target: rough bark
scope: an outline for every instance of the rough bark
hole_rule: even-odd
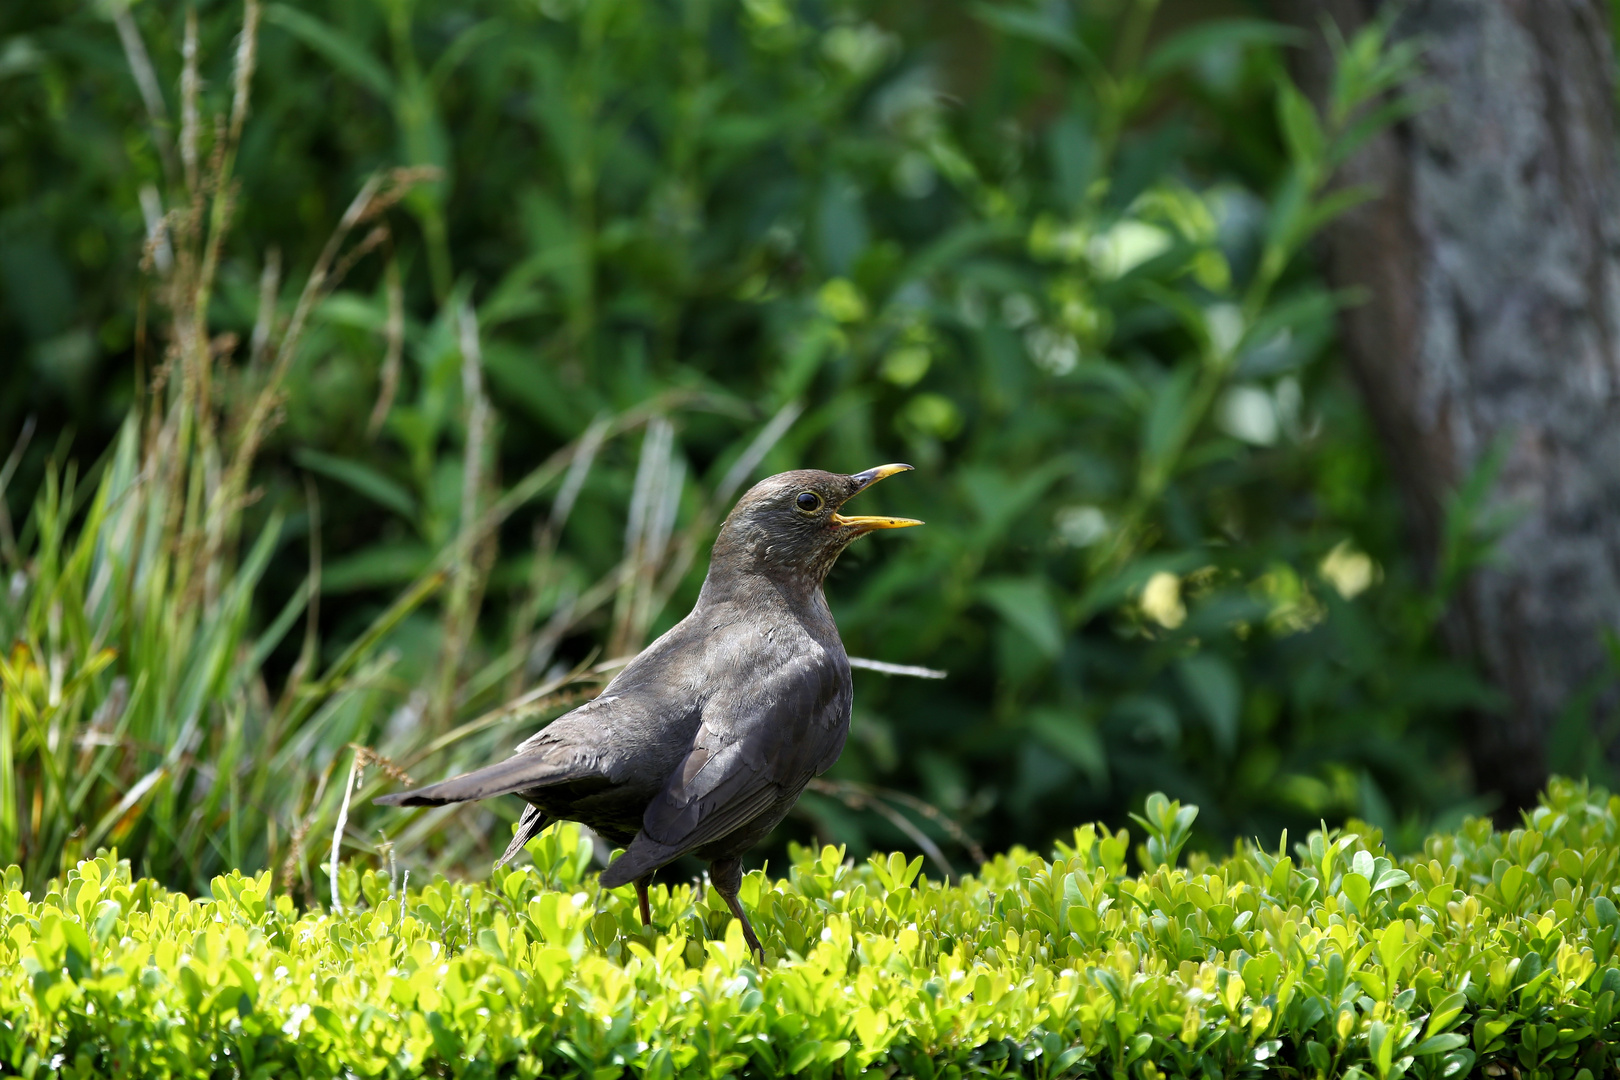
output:
[[[1620,193],[1612,55],[1604,0],[1416,0],[1402,5],[1397,30],[1425,42],[1426,109],[1369,145],[1347,168],[1344,182],[1373,184],[1383,195],[1333,226],[1325,240],[1326,270],[1337,285],[1362,288],[1371,299],[1343,315],[1343,345],[1396,466],[1417,543],[1433,564],[1441,544],[1449,499],[1500,438],[1508,447],[1491,502],[1518,515],[1497,549],[1497,562],[1468,576],[1444,625],[1450,647],[1480,664],[1509,702],[1502,711],[1477,717],[1471,751],[1478,781],[1514,806],[1530,803],[1547,773],[1549,736],[1590,694],[1591,733],[1612,732],[1619,712],[1603,635],[1620,629]],[[1328,18],[1348,34],[1378,12],[1380,0],[1276,0],[1286,15],[1314,33]],[[1307,88],[1320,98],[1332,61],[1320,35],[1300,65]],[[1609,757],[1620,758],[1620,745],[1610,733]]]

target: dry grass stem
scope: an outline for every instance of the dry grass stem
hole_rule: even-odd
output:
[[[482,595],[483,581],[494,555],[493,533],[483,534],[478,528],[486,478],[486,447],[491,411],[483,386],[482,358],[477,319],[470,303],[463,301],[457,312],[457,321],[466,429],[459,524],[451,567],[452,575],[434,716],[441,725],[449,723],[455,698],[456,681],[473,633]]]
[[[387,318],[385,326],[386,350],[379,381],[379,393],[368,423],[368,434],[373,440],[377,437],[390,411],[397,391],[401,370],[404,342],[405,319],[403,286],[397,259],[389,258],[385,270],[385,285],[387,304]]]
[[[896,814],[891,803],[905,806],[940,827],[959,846],[966,850],[976,865],[983,865],[987,858],[983,849],[958,822],[932,804],[907,793],[849,781],[818,779],[811,780],[808,790],[836,799],[855,810],[871,809],[892,822],[928,853],[928,848],[916,839],[920,832],[913,823]],[[941,855],[935,861],[948,868]]]
[[[790,401],[774,414],[728,470],[715,490],[711,502],[714,507],[723,508],[729,505],[732,499],[755,472],[766,457],[802,414],[804,406],[798,401]]]
[[[617,653],[636,651],[644,639],[651,602],[650,592],[655,583],[667,535],[659,535],[665,513],[661,504],[668,498],[671,484],[684,482],[684,463],[678,471],[674,467],[673,425],[662,415],[650,419],[647,425],[627,515],[624,542],[624,562],[629,571],[621,579],[609,649]]]
[[[195,6],[188,6],[182,48],[181,105],[181,128],[180,151],[186,189],[195,195],[200,192],[199,163],[199,109],[200,81],[198,70],[198,24]]]
[[[413,786],[415,782],[405,770],[389,758],[370,748],[350,742],[349,749],[354,751],[361,768],[375,766],[382,772],[397,782]]]
[[[714,530],[729,510],[733,498],[802,413],[803,406],[794,400],[783,406],[760,431],[724,476],[721,482],[684,531],[664,570],[650,605],[653,619],[663,609],[691,568],[699,552],[709,541]]]
[[[139,199],[147,230],[140,266],[144,273],[155,273],[161,278],[166,278],[174,269],[174,254],[170,243],[168,223],[163,208],[161,195],[155,186],[146,183],[140,188]]]
[[[37,418],[30,414],[24,421],[22,428],[4,465],[0,467],[0,554],[11,567],[21,569],[22,559],[17,546],[5,494],[35,431]]]
[[[233,69],[233,97],[228,138],[230,145],[239,145],[241,134],[249,109],[252,76],[256,67],[256,48],[258,27],[262,12],[259,0],[245,0],[242,29],[238,37],[238,47]]]
[[[259,281],[258,309],[250,341],[249,362],[250,369],[258,369],[262,364],[273,333],[276,309],[280,285],[280,253],[278,247],[271,247],[266,255]]]
[[[547,622],[537,636],[532,632],[546,592],[553,584],[555,551],[563,530],[611,426],[611,417],[599,415],[574,445],[566,474],[543,524],[535,530],[529,582],[525,596],[514,612],[506,697],[511,698],[521,692],[525,680],[542,674],[561,638],[573,624],[578,596],[576,589],[564,589],[559,593]]]
[[[364,238],[346,253],[334,268],[326,285],[326,289],[328,293],[336,289],[345,278],[354,265],[366,256],[389,241],[390,233],[386,225],[379,224],[370,230]]]
[[[157,148],[168,182],[172,185],[178,182],[179,172],[170,138],[169,121],[161,87],[139,31],[130,12],[127,0],[115,0],[112,11],[113,19],[126,59],[147,113],[154,143]]]

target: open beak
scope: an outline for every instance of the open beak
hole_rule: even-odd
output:
[[[862,531],[902,528],[924,524],[921,520],[878,516],[844,516],[834,512],[830,520],[834,526],[858,528]],[[852,475],[851,479],[859,481],[858,493],[880,480],[901,472],[912,471],[913,467],[906,464],[887,464]]]

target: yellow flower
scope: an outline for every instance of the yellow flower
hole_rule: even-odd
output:
[[[1161,571],[1154,574],[1148,581],[1141,594],[1140,605],[1145,614],[1167,629],[1174,629],[1185,623],[1187,612],[1181,596],[1180,581],[1176,574],[1166,571]]]

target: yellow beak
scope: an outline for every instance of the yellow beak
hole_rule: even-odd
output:
[[[870,516],[856,516],[848,517],[834,513],[831,518],[833,525],[841,527],[858,527],[866,530],[893,529],[922,525],[923,521],[917,519]]]
[[[860,482],[862,489],[889,476],[906,471],[913,471],[913,467],[907,464],[897,463],[892,463],[869,469],[859,473],[853,474],[851,478]]]
[[[864,531],[902,528],[924,524],[921,520],[905,518],[874,516],[854,516],[848,517],[834,513],[830,519],[833,526],[858,528]],[[895,463],[883,465],[854,474],[851,478],[860,482],[858,492],[887,477],[913,469],[911,465]]]

